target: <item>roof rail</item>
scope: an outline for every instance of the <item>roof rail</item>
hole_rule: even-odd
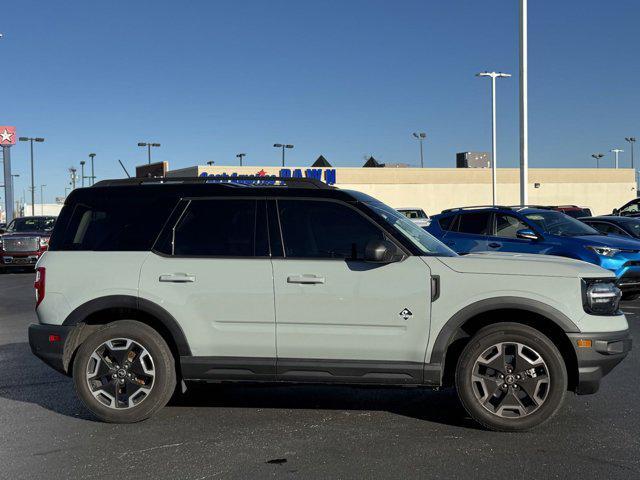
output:
[[[250,176],[239,175],[235,176],[179,177],[158,177],[136,178],[103,180],[94,184],[95,187],[116,186],[152,185],[165,184],[211,184],[222,185],[230,187],[282,187],[301,188],[332,189],[336,188],[316,179],[308,178],[281,177],[273,176]]]
[[[478,206],[473,206],[457,207],[443,210],[441,213],[449,213],[455,211],[470,210],[474,209],[495,208],[511,209],[513,208],[509,206],[497,205],[476,205]]]

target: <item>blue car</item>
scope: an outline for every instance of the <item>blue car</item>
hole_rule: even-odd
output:
[[[522,207],[468,207],[446,210],[438,215],[433,216],[431,224],[426,230],[441,240],[452,249],[461,254],[489,251],[555,255],[577,259],[598,265],[615,273],[618,279],[617,284],[622,291],[624,300],[631,300],[640,296],[640,240],[603,234],[584,223],[560,212],[549,209]]]

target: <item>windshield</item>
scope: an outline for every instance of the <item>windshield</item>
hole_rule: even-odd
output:
[[[526,214],[525,217],[539,227],[543,232],[554,235],[565,236],[600,235],[598,231],[582,222],[560,212],[554,211],[540,211]]]
[[[48,232],[52,230],[55,222],[55,217],[21,217],[13,220],[7,227],[7,232]]]
[[[379,215],[401,235],[411,241],[424,255],[435,256],[457,256],[457,254],[402,214],[390,207],[376,200],[371,199],[364,202],[368,207],[372,209]]]
[[[397,210],[405,216],[410,219],[428,219],[428,217],[424,211],[420,209],[400,209],[402,210]]]

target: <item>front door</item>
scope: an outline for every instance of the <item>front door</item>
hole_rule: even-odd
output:
[[[525,223],[516,216],[505,213],[496,213],[494,216],[494,225],[492,235],[488,237],[488,246],[490,251],[497,251],[527,253],[533,254],[544,253],[548,250],[549,246],[539,240],[526,239],[517,237],[517,232],[521,230],[530,230],[535,231],[531,226]]]
[[[160,241],[158,248],[163,252],[151,253],[143,265],[140,280],[140,297],[160,305],[176,319],[184,332],[194,357],[183,359],[183,372],[188,378],[263,379],[274,378],[276,353],[273,275],[266,230],[266,204],[262,199],[198,199],[190,201],[173,228],[168,228],[166,241]]]
[[[370,240],[388,238],[380,228],[356,209],[344,203],[326,200],[282,199],[277,202],[284,254],[282,258],[273,258],[277,330],[278,378],[284,380],[298,380],[405,383],[418,383],[422,381],[422,369],[429,332],[430,310],[430,270],[420,257],[408,256],[402,261],[386,264],[375,264],[364,262],[364,247]]]

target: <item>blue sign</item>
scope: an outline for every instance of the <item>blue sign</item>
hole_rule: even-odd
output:
[[[331,169],[309,168],[303,170],[301,169],[294,169],[282,168],[279,172],[278,176],[284,178],[308,178],[322,181],[333,186],[336,182],[336,169]],[[240,174],[236,172],[228,173],[224,172],[220,174],[210,174],[203,172],[199,175],[202,177],[209,177],[216,180],[232,181],[236,177],[240,177],[247,176],[247,174]],[[259,182],[267,185],[274,184],[276,176],[268,174],[262,169],[254,175],[249,175],[254,177],[264,178],[264,182]],[[237,180],[240,182],[252,183],[253,181],[248,181],[241,178]]]

